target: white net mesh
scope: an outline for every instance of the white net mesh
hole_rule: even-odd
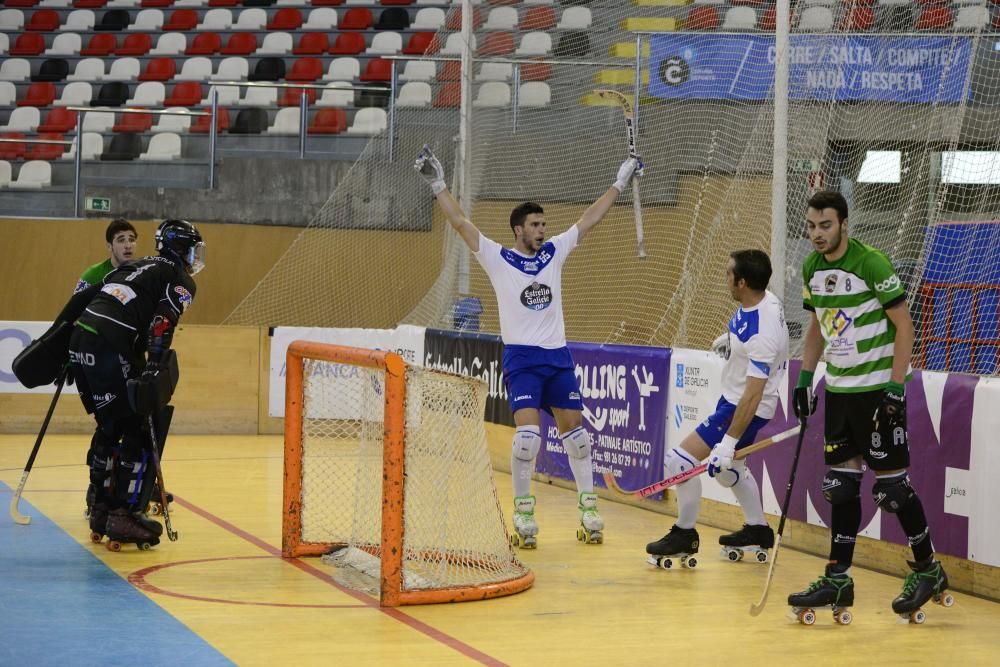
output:
[[[554,26],[542,29],[553,43],[546,63],[521,66],[519,88],[509,67],[495,58],[499,32],[510,32],[517,48],[525,46],[533,5],[517,3],[517,28],[499,31],[489,19],[497,7],[481,4],[473,87],[470,182],[473,221],[488,237],[508,243],[510,208],[527,199],[544,205],[550,234],[563,231],[609,186],[626,150],[622,111],[591,94],[594,88],[613,88],[634,96],[636,30],[649,50],[642,62],[638,148],[648,166],[641,186],[648,259],[637,260],[631,200],[625,195],[565,266],[563,293],[567,336],[580,341],[706,347],[720,331],[733,306],[722,278],[730,250],[785,246],[773,286],[783,288],[796,354],[805,317],[799,301],[801,261],[810,248],[802,232],[806,198],[815,187],[837,188],[849,198],[852,235],[887,252],[906,283],[918,330],[916,363],[923,367],[997,374],[998,326],[1000,226],[992,224],[1000,210],[996,128],[1000,126],[1000,34],[991,31],[992,3],[941,5],[803,2],[794,7],[788,117],[787,228],[772,241],[774,8],[768,4],[674,5],[597,1],[554,4]],[[452,179],[458,168],[455,139],[458,133],[456,63],[432,62],[432,105],[396,108],[395,160],[390,162],[388,136],[377,136],[300,240],[229,319],[233,323],[390,326],[400,322],[454,328],[453,307],[463,296],[481,299],[483,330],[498,332],[495,301],[488,280],[435,210],[427,187],[411,170],[413,156],[424,143],[430,143]],[[517,92],[521,103],[516,114],[501,101]],[[457,36],[447,25],[436,36],[442,46]],[[413,82],[407,65],[400,64],[401,86]],[[490,106],[497,89],[488,83],[501,83],[500,106]]]
[[[528,571],[516,558],[509,542],[492,475],[482,418],[487,390],[481,381],[417,368],[408,368],[405,440],[402,579],[403,590],[472,587],[515,579]],[[302,433],[301,542],[338,545],[332,562],[377,579],[382,552],[383,464],[383,410],[384,380],[382,372],[353,366],[347,374],[325,361],[306,360]],[[353,575],[344,576],[345,583],[366,588],[373,584]]]

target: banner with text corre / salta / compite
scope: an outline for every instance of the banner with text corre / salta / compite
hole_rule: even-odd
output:
[[[671,351],[663,348],[615,345],[600,345],[570,342],[569,347],[574,359],[583,405],[584,427],[592,437],[595,483],[604,487],[602,476],[605,471],[611,471],[622,488],[630,489],[643,487],[660,479],[662,470],[668,371]],[[554,421],[549,414],[543,413],[541,426],[543,442],[535,468],[541,473],[572,480],[573,476]]]
[[[286,356],[288,346],[294,339],[371,349],[392,351],[400,355],[406,363],[418,366],[422,365],[424,336],[424,327],[401,325],[395,329],[361,329],[305,327],[277,327],[272,330],[271,337],[269,384],[269,416],[283,418],[285,405]],[[336,399],[338,395],[356,395],[359,390],[357,385],[362,375],[357,367],[334,363],[324,363],[315,367],[315,372],[324,373],[324,384],[328,389],[324,391],[325,403],[313,401],[310,407],[313,417],[338,418],[354,418],[358,415],[344,413],[348,406],[353,405],[352,401]]]
[[[53,322],[23,321],[0,321],[0,393],[17,393],[52,394],[55,390],[55,384],[51,384],[29,389],[20,384],[12,370],[12,363],[16,356],[35,339],[39,337],[51,326]]]
[[[789,98],[795,100],[871,101],[906,103],[958,103],[969,93],[966,84],[973,42],[967,37],[945,36],[883,36],[796,34],[789,37]],[[775,35],[724,35],[681,33],[661,33],[651,37],[649,94],[666,99],[766,100],[772,98],[775,66]]]
[[[504,382],[502,367],[503,344],[499,336],[446,330],[425,329],[423,366],[434,369],[482,379],[487,384],[488,390],[485,413],[486,421],[510,426],[514,424]]]

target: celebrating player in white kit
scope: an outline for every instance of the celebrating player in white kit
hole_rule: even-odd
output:
[[[740,531],[719,537],[724,552],[734,560],[742,558],[743,551],[752,550],[760,562],[765,562],[775,537],[765,518],[757,482],[742,460],[734,461],[735,451],[753,443],[758,432],[774,415],[778,402],[778,391],[786,373],[788,353],[788,332],[781,301],[766,288],[772,273],[771,264],[767,254],[759,250],[742,250],[731,253],[726,275],[727,285],[732,296],[740,305],[729,322],[727,333],[714,344],[726,358],[722,376],[722,394],[714,412],[676,447],[670,449],[664,459],[668,477],[689,470],[711,454],[708,471],[721,485],[732,489],[744,512],[746,522]],[[699,550],[699,537],[695,529],[701,497],[701,482],[698,476],[677,486],[678,518],[668,534],[645,548],[653,564],[671,568],[672,558],[689,567],[695,566],[688,558]]]
[[[577,485],[581,518],[578,538],[588,543],[602,543],[604,523],[597,510],[597,496],[593,491],[593,469],[590,437],[583,427],[581,394],[566,341],[561,299],[561,271],[568,256],[590,230],[599,223],[634,176],[642,175],[642,162],[634,157],[621,164],[614,184],[565,232],[547,240],[545,234],[546,223],[541,205],[527,202],[518,206],[511,212],[510,223],[516,242],[511,250],[483,236],[467,217],[445,185],[443,166],[426,145],[418,155],[414,167],[429,183],[447,219],[474,254],[489,277],[497,297],[502,340],[504,344],[503,369],[516,428],[512,448],[511,468],[513,482],[515,543],[524,548],[536,547],[538,527],[534,517],[535,501],[530,485],[535,459],[541,446],[540,409],[553,415]]]

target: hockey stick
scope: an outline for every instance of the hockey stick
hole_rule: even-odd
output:
[[[593,92],[602,98],[615,100],[622,108],[625,120],[627,137],[628,155],[631,159],[637,157],[633,109],[627,97],[622,92],[606,89],[598,89]],[[639,258],[646,258],[644,243],[643,220],[641,206],[638,178],[633,176],[632,181],[633,205]]]
[[[44,420],[26,464],[19,484],[11,500],[9,510],[14,522],[21,525],[29,525],[32,517],[20,513],[18,506],[20,499],[36,457],[64,385],[68,371],[68,367],[63,369],[57,380],[56,390],[51,402]]]
[[[707,463],[703,463],[691,469],[635,490],[625,490],[620,487],[610,471],[602,474],[608,489],[624,496],[634,497],[642,499],[681,483],[701,474],[707,470]],[[800,428],[796,426],[738,451],[733,460],[741,460],[756,452],[789,438],[800,432]]]
[[[750,614],[755,617],[761,614],[766,603],[770,584],[772,580],[780,544],[790,502],[798,461],[806,430],[806,419],[804,416],[801,420],[801,427],[794,455],[790,474],[774,544],[769,567],[762,595],[759,601],[750,607]]]
[[[151,443],[151,452],[155,469],[165,527],[169,540],[175,542],[178,538],[178,533],[172,529],[167,500],[164,481],[159,453],[159,441],[158,441],[152,415],[148,415],[147,417]]]

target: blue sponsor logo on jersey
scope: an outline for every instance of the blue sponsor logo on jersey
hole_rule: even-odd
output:
[[[534,282],[521,293],[520,298],[523,305],[532,310],[539,311],[548,308],[552,302],[552,290],[549,286]]]

